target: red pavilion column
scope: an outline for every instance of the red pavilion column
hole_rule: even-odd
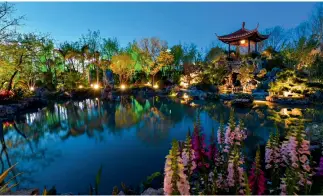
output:
[[[248,54],[250,54],[250,39],[248,39]]]

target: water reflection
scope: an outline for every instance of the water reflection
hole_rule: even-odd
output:
[[[213,128],[217,130],[221,118],[227,123],[231,108],[219,102],[213,103],[198,103],[198,107],[192,107],[167,99],[121,98],[120,102],[106,102],[96,99],[89,99],[77,102],[56,103],[36,112],[27,114],[21,119],[10,122],[3,122],[0,129],[1,149],[1,162],[2,170],[15,163],[19,163],[12,176],[22,171],[24,173],[18,180],[22,187],[34,187],[41,188],[45,185],[49,187],[55,185],[59,191],[88,194],[88,184],[92,183],[98,168],[103,165],[102,183],[101,194],[110,194],[113,186],[123,181],[129,184],[135,185],[152,173],[163,168],[164,158],[168,151],[172,138],[184,139],[188,129],[193,127],[193,122],[199,110],[207,138]],[[313,123],[323,124],[323,110],[316,108],[289,107],[259,102],[252,107],[243,109],[235,108],[236,119],[242,119],[249,132],[246,143],[246,153],[253,153],[258,144],[265,144],[271,131],[277,128],[282,131],[300,121],[317,130]]]

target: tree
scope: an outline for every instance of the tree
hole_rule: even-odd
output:
[[[110,68],[113,72],[119,76],[119,80],[120,84],[123,84],[127,82],[135,71],[134,66],[134,62],[129,54],[125,53],[121,53],[112,57],[112,61],[110,67]]]
[[[278,51],[283,47],[287,40],[286,35],[286,33],[284,29],[280,26],[275,26],[275,27],[267,29],[266,29],[264,34],[266,34],[270,35],[268,39],[262,42],[263,45],[262,48],[265,49],[269,47],[271,47],[276,51]]]
[[[88,32],[86,35],[82,35],[82,37],[81,41],[82,45],[87,45],[88,49],[88,52],[91,60],[89,61],[98,61],[98,58],[97,54],[100,54],[101,44],[101,42],[100,31],[94,31],[88,30]],[[94,64],[96,68],[96,73],[97,83],[99,83],[99,67],[96,65],[99,63],[94,63]],[[89,70],[89,74],[90,76],[91,67],[89,66],[94,65],[90,63],[88,68]]]
[[[112,57],[118,53],[119,51],[119,43],[117,39],[117,38],[112,39],[110,38],[106,39],[103,39],[103,43],[102,56],[104,59],[109,60],[111,61]]]
[[[189,46],[187,45],[184,46],[183,66],[183,72],[184,76],[181,79],[181,85],[185,87],[186,86],[187,87],[193,83],[199,83],[201,80],[201,71],[200,73],[202,61],[201,55],[197,49],[197,46],[194,44],[190,44]],[[191,80],[195,79],[195,81],[194,82]]]
[[[37,73],[41,73],[42,69],[43,69],[42,64],[45,62],[44,69],[48,68],[46,66],[50,66],[45,54],[46,54],[46,47],[42,44],[44,44],[44,40],[49,40],[44,36],[39,35],[32,33],[27,34],[22,34],[18,35],[17,40],[11,41],[1,45],[1,62],[6,66],[1,67],[0,71],[5,73],[11,77],[7,77],[8,80],[7,91],[10,91],[12,89],[14,80],[17,78],[18,83],[22,84],[29,87],[33,85],[37,77]],[[2,70],[4,67],[8,68]],[[50,49],[51,53],[52,51],[51,47]],[[20,75],[20,77],[16,76]]]
[[[170,49],[170,53],[173,55],[174,59],[174,64],[177,69],[179,69],[179,68],[182,64],[183,63],[184,51],[182,47],[182,45],[175,45]]]
[[[281,51],[284,56],[285,65],[291,68],[300,68],[307,67],[313,63],[315,59],[315,56],[311,55],[312,51],[317,48],[318,44],[315,40],[310,38],[308,40],[306,37],[302,37],[298,40],[290,43]]]
[[[311,29],[312,27],[312,33],[315,39],[320,43],[322,43],[323,41],[323,4],[321,3],[317,3],[312,13],[312,15],[310,19]]]
[[[219,60],[220,57],[224,55],[224,50],[221,48],[217,46],[212,48],[211,48],[207,54],[205,58],[205,61],[208,63],[214,63],[218,60]]]
[[[248,82],[252,79],[254,78],[253,72],[255,68],[254,65],[254,64],[245,63],[244,65],[240,67],[239,72],[238,79],[243,87],[245,87]]]
[[[154,85],[154,78],[157,73],[161,70],[161,68],[172,64],[174,60],[173,55],[166,51],[161,51],[157,59],[157,62],[152,66],[151,67],[150,75],[152,75],[152,85]]]
[[[204,75],[207,77],[205,77],[208,81],[210,83],[214,85],[220,85],[225,77],[228,75],[227,62],[223,59],[225,58],[222,58],[212,63],[207,63],[207,64],[204,68]]]
[[[13,4],[8,4],[7,2],[0,4],[0,41],[4,41],[9,40],[14,37],[17,33],[15,28],[21,25],[21,21],[24,20],[24,16],[20,16],[16,17],[13,15],[16,10]]]
[[[86,75],[86,68],[85,70],[86,65],[85,64],[86,60],[88,60],[90,56],[89,53],[89,49],[88,45],[83,45],[81,46],[83,47],[79,48],[78,53],[80,54],[80,58],[82,66],[82,71],[84,79]],[[90,81],[89,77],[88,80],[89,81]]]
[[[168,52],[167,51],[167,44],[166,42],[159,39],[160,38],[154,38],[154,37],[149,39],[147,38],[144,39],[139,43],[139,47],[142,51],[142,56],[145,61],[144,62],[145,66],[144,71],[150,75],[152,76],[152,85],[154,85],[154,78],[156,74],[160,71],[163,66],[170,65],[173,61],[173,56]]]

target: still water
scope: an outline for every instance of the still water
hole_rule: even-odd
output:
[[[111,194],[113,187],[123,182],[128,185],[136,186],[148,176],[157,171],[162,171],[165,159],[173,139],[184,140],[188,130],[193,128],[193,121],[199,113],[207,142],[212,129],[218,130],[221,117],[227,123],[231,107],[219,102],[210,103],[200,102],[198,107],[192,107],[167,98],[141,99],[130,98],[116,103],[104,102],[96,99],[77,102],[56,103],[36,112],[26,114],[21,121],[11,122],[3,122],[4,132],[4,139],[7,149],[1,155],[2,165],[6,167],[10,164],[18,163],[15,172],[23,172],[18,178],[19,188],[39,188],[55,186],[59,193],[89,194],[89,184],[94,186],[96,174],[102,165],[102,172],[99,190],[100,194]],[[246,141],[246,152],[253,152],[258,144],[265,144],[271,131],[275,130],[275,123],[280,128],[287,127],[292,120],[303,120],[306,124],[313,123],[321,123],[323,119],[323,109],[299,108],[274,105],[262,102],[258,102],[252,108],[244,109],[235,109],[236,118],[243,120],[248,130],[248,137]],[[294,118],[285,118],[290,115]]]

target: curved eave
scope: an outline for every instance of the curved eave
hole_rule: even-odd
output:
[[[255,42],[259,42],[265,40],[270,36],[268,35],[263,35],[258,32],[257,29],[254,30],[244,34],[233,36],[228,35],[222,36],[217,36],[219,40],[223,42],[228,44],[230,43],[237,42],[243,39],[246,39],[251,38],[250,40]]]

